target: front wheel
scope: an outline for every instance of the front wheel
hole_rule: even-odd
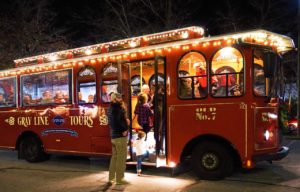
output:
[[[43,149],[42,144],[37,138],[33,137],[26,137],[20,144],[20,150],[22,150],[22,153],[25,159],[29,162],[37,162],[45,160],[47,156]]]
[[[224,178],[224,177],[229,175],[233,172],[234,168],[234,163],[233,158],[229,150],[222,145],[218,143],[210,142],[202,142],[197,145],[193,151],[192,156],[192,166],[194,171],[197,175],[200,178],[210,180],[215,180]]]

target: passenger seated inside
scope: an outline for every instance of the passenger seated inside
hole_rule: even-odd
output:
[[[108,93],[107,92],[107,87],[106,86],[102,86],[102,94],[101,92],[102,96],[101,94],[102,101],[103,103],[107,103],[110,102],[110,97]]]
[[[180,78],[180,85],[179,94],[181,98],[191,98],[192,96],[192,79],[190,78]]]
[[[52,95],[50,91],[49,90],[45,90],[47,91],[44,91],[42,95],[41,102],[42,104],[51,103],[54,101],[52,97]]]
[[[194,83],[196,87],[194,88],[197,88],[197,93],[195,89],[195,96],[198,97],[205,97],[207,94],[207,83],[206,70],[206,66],[202,63],[198,62],[194,64],[193,67],[195,71],[195,76],[197,76],[196,81]]]
[[[227,74],[230,73],[229,71],[225,69],[219,74],[222,74],[217,76],[218,80],[218,86],[219,86],[217,91],[215,95],[216,96],[228,96],[230,90],[236,83],[235,76],[234,78],[233,74]],[[227,91],[228,89],[228,93]]]
[[[0,93],[0,105],[6,105],[7,104],[5,100],[4,94]]]
[[[229,92],[229,96],[241,96],[243,91],[242,90],[240,85],[238,84],[236,84],[236,85],[230,88]]]
[[[23,105],[26,106],[33,104],[32,102],[32,98],[31,95],[27,94],[26,93],[23,97]]]
[[[94,103],[94,94],[93,96],[92,94],[88,96],[88,103]]]
[[[86,101],[82,99],[82,93],[80,92],[78,92],[78,103],[81,104],[86,103]]]
[[[57,91],[55,94],[54,98],[54,102],[57,103],[65,103],[66,101],[63,96],[63,93],[61,91]]]

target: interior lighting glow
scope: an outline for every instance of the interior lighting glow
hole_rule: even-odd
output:
[[[170,161],[169,166],[173,168],[176,167],[176,163],[172,162],[171,163]]]
[[[166,166],[166,158],[164,157],[157,157],[156,162],[156,167],[159,167]]]

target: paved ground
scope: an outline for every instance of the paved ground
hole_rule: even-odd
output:
[[[275,192],[284,191],[293,192],[300,191],[300,141],[284,141],[291,148],[291,152],[287,158],[279,162],[274,162],[273,164],[261,163],[253,170],[245,172],[238,172],[230,177],[220,181],[207,181],[199,180],[189,171],[181,174],[175,177],[170,177],[171,170],[167,169],[145,168],[143,176],[139,177],[135,174],[135,167],[130,167],[126,173],[126,177],[131,183],[125,186],[106,186],[107,179],[108,159],[100,158],[91,159],[75,157],[60,157],[56,156],[45,162],[34,164],[28,163],[23,160],[18,160],[16,152],[0,151],[0,191],[3,192],[63,192],[87,192],[110,191],[128,191],[132,192],[137,191],[155,192],[160,191],[196,192],[201,191],[210,192],[217,191],[232,192],[239,191],[250,192],[254,191],[257,192],[270,191]]]

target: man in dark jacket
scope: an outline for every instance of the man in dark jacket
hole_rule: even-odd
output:
[[[122,95],[118,93],[113,93],[111,96],[111,101],[110,106],[108,110],[108,119],[110,128],[112,147],[112,153],[109,170],[109,184],[116,182],[117,185],[128,184],[128,183],[124,178],[124,173],[126,168],[127,148],[127,138],[129,121],[126,117],[126,110],[123,103],[122,99]]]

